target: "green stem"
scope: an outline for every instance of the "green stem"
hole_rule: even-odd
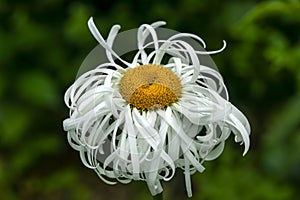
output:
[[[153,197],[154,200],[163,200],[163,193],[162,192],[154,196]]]

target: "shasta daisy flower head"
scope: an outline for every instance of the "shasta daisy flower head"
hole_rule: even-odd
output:
[[[70,110],[70,117],[63,121],[64,130],[68,132],[67,136],[69,144],[80,153],[80,158],[85,166],[94,170],[104,182],[114,185],[117,181],[128,184],[131,180],[145,180],[151,193],[155,195],[162,192],[161,180],[166,181],[172,179],[177,168],[184,170],[186,188],[188,196],[192,196],[190,176],[197,171],[203,172],[204,168],[203,163],[216,158],[222,153],[226,140],[232,133],[236,142],[244,144],[244,155],[248,151],[250,143],[249,137],[250,127],[247,119],[237,108],[228,101],[228,93],[222,78],[217,69],[205,63],[212,63],[209,55],[221,52],[226,46],[225,40],[221,49],[214,51],[205,51],[206,46],[203,40],[194,34],[173,32],[174,34],[162,39],[157,32],[168,30],[160,28],[166,22],[157,22],[150,25],[144,24],[139,27],[136,32],[136,49],[129,49],[128,52],[135,50],[135,54],[131,60],[127,60],[116,53],[114,43],[119,33],[120,26],[116,25],[112,27],[106,41],[96,27],[91,17],[87,24],[94,37],[105,50],[106,61],[80,75],[65,93],[65,102]]]

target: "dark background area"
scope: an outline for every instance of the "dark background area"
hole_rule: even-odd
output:
[[[124,31],[143,24],[161,20],[167,21],[167,28],[183,32],[191,32],[201,37],[207,42],[208,50],[219,49],[224,38],[229,46],[221,53],[213,56],[229,90],[230,99],[249,119],[252,128],[250,152],[242,158],[243,147],[233,142],[233,137],[229,138],[223,153],[217,160],[204,163],[206,169],[203,174],[198,173],[192,176],[193,184],[193,199],[206,200],[220,199],[227,200],[259,200],[299,199],[300,170],[300,2],[296,0],[275,1],[201,0],[169,0],[165,1],[153,0],[106,0],[102,1],[34,0],[20,1],[0,0],[0,199],[15,200],[93,199],[152,199],[145,182],[133,182],[127,185],[118,184],[114,186],[109,186],[102,182],[93,171],[84,167],[79,158],[79,154],[68,145],[66,135],[62,128],[62,121],[68,117],[68,110],[63,101],[64,92],[71,85],[84,58],[97,44],[87,28],[87,20],[92,16],[105,38],[112,25],[119,23]],[[186,199],[183,173],[179,169],[172,181],[164,183],[164,199]]]

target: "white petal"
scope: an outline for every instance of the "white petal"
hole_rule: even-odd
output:
[[[128,105],[126,109],[128,110],[125,113],[125,127],[127,131],[128,135],[128,140],[130,148],[130,154],[132,163],[133,171],[133,177],[134,179],[138,179],[140,171],[139,160],[139,155],[137,147],[137,135],[136,131],[133,126],[133,122],[131,114],[131,109],[129,105]]]
[[[225,146],[225,142],[221,142],[217,147],[208,153],[208,154],[204,159],[208,161],[213,160],[220,156],[223,151]]]
[[[227,122],[231,127],[231,128],[236,136],[236,141],[236,142],[240,142],[240,139],[237,139],[240,136],[243,138],[241,139],[244,144],[244,150],[243,155],[245,155],[249,149],[250,143],[249,134],[241,122],[232,114],[229,115],[229,120]]]
[[[99,43],[102,46],[108,51],[110,51],[113,56],[114,56],[123,63],[128,66],[130,66],[130,63],[127,62],[119,57],[106,42],[100,33],[95,25],[92,17],[91,17],[88,22],[88,26],[91,32],[94,37]]]
[[[185,181],[186,189],[188,197],[192,197],[192,191],[191,184],[190,171],[189,166],[190,164],[187,158],[185,156],[184,162],[185,160],[185,171],[184,169]]]
[[[107,39],[107,44],[112,50],[113,43],[121,27],[119,26],[121,25],[114,25],[111,29]],[[111,51],[107,50],[106,49],[106,54],[108,59],[110,63],[115,63],[113,58],[112,55]]]
[[[149,124],[149,121],[144,118],[144,117],[140,115],[139,111],[135,108],[134,108],[132,112],[132,115],[135,127],[139,130],[139,134],[141,134],[142,138],[143,139],[148,143],[149,143],[154,150],[158,150],[158,146],[161,141],[160,137],[157,131],[154,127]]]
[[[160,181],[157,179],[156,179],[154,184],[151,182],[150,184],[149,179],[149,173],[145,173],[146,177],[146,181],[149,189],[151,193],[151,195],[155,196],[156,195],[162,192],[163,191]]]

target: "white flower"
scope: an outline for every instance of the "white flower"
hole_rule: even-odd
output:
[[[203,162],[215,159],[222,153],[226,140],[232,132],[235,137],[235,141],[244,144],[244,155],[249,150],[249,142],[250,127],[246,117],[228,101],[228,94],[221,75],[216,69],[203,65],[199,55],[207,55],[220,52],[225,48],[226,42],[220,50],[208,52],[204,50],[205,44],[203,40],[196,35],[185,33],[177,33],[166,39],[160,39],[156,31],[165,22],[157,22],[150,25],[146,24],[140,26],[137,32],[137,52],[131,62],[123,60],[113,49],[113,44],[120,28],[118,25],[113,26],[106,41],[100,34],[91,18],[88,22],[89,29],[98,42],[105,48],[108,61],[81,75],[67,91],[65,95],[65,102],[70,110],[70,117],[63,122],[64,130],[68,132],[68,141],[73,148],[79,151],[82,162],[89,168],[94,169],[101,179],[110,184],[114,184],[116,180],[126,184],[133,180],[143,180],[147,182],[151,194],[155,195],[162,192],[161,180],[167,181],[172,178],[177,167],[184,169],[186,186],[188,197],[192,196],[190,176],[197,171],[204,172]],[[189,38],[199,43],[204,48],[196,49],[183,38]],[[168,60],[164,61],[167,56]]]

